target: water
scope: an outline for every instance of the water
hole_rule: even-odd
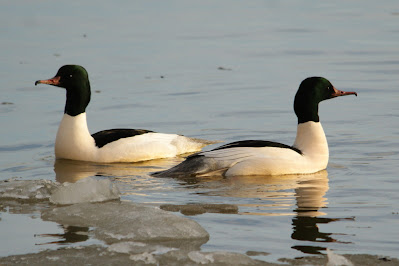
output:
[[[201,224],[210,234],[210,240],[200,248],[204,251],[224,250],[241,253],[256,252],[255,258],[271,261],[284,257],[290,258],[325,252],[329,248],[340,254],[367,254],[398,257],[398,153],[399,133],[398,126],[399,34],[399,8],[396,1],[353,1],[320,3],[315,1],[254,1],[250,3],[239,1],[154,1],[113,3],[94,1],[80,3],[15,1],[2,4],[0,14],[0,85],[2,93],[0,109],[0,180],[17,177],[27,180],[47,179],[61,181],[75,181],[88,176],[107,177],[120,186],[123,200],[160,206],[166,204],[229,204],[238,206],[238,213],[209,212],[188,216]],[[61,65],[70,63],[81,64],[88,70],[93,91],[92,100],[87,111],[89,127],[92,133],[108,128],[127,127],[141,128],[227,142],[245,139],[263,139],[292,144],[296,130],[296,118],[292,109],[293,98],[300,81],[309,76],[325,76],[339,89],[358,92],[359,97],[344,97],[321,103],[319,114],[330,145],[330,160],[327,171],[315,175],[278,178],[247,178],[178,180],[152,178],[148,173],[172,166],[183,159],[177,158],[134,164],[102,165],[54,160],[53,143],[65,102],[65,91],[51,86],[34,86],[34,80],[52,77]],[[2,201],[0,216],[0,256],[37,252],[44,249],[55,249],[60,245],[34,236],[42,234],[63,234],[62,225],[40,220],[33,205],[29,213],[20,213]],[[94,241],[91,237],[80,243],[85,245]],[[19,238],[9,243],[9,238]]]

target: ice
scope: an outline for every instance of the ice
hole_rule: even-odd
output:
[[[140,251],[143,252],[147,250],[147,244],[139,242],[127,241],[129,242],[121,242],[112,244],[108,247],[108,251],[112,252],[123,253],[130,254],[128,253],[133,253],[133,251],[140,252]]]
[[[214,261],[212,254],[204,254],[198,251],[191,251],[193,252],[189,252],[188,255],[189,258],[196,263],[201,264],[213,263]]]
[[[188,251],[179,250],[177,251],[171,251],[166,253],[159,256],[154,256],[159,264],[160,265],[224,265],[228,266],[233,265],[273,265],[262,261],[252,259],[246,255],[230,252],[204,252],[196,250],[197,251]]]
[[[93,232],[97,238],[109,244],[124,241],[171,241],[174,246],[185,245],[190,244],[199,246],[207,241],[209,237],[208,233],[196,222],[187,218],[178,216],[155,207],[135,204],[128,202],[107,202],[98,204],[87,203],[83,203],[66,206],[53,208],[42,213],[42,219],[75,226],[88,227],[94,227]],[[190,243],[185,243],[185,239]]]
[[[56,256],[47,256],[49,257],[45,257],[50,261],[56,261],[60,260],[60,257]]]
[[[336,254],[328,248],[327,249],[327,253],[328,261],[326,265],[329,266],[353,266],[352,261],[351,263],[348,259],[341,255]]]
[[[160,206],[161,209],[174,212],[180,211],[182,214],[187,215],[196,215],[206,213],[217,213],[234,214],[238,213],[238,207],[237,205],[227,204],[210,204],[208,203],[202,204],[197,204],[177,205],[169,204],[165,204]]]
[[[23,264],[36,265],[227,265],[282,265],[280,264],[268,263],[253,259],[245,255],[229,252],[210,252],[174,250],[162,254],[158,254],[148,251],[135,254],[109,252],[106,247],[96,246],[89,246],[78,249],[74,248],[63,248],[56,250],[47,250],[37,253],[5,257],[0,259],[0,264],[11,265]],[[57,261],[52,258],[59,258]]]
[[[107,179],[98,180],[90,177],[78,181],[75,183],[64,183],[62,184],[48,180],[23,180],[16,178],[9,179],[4,181],[0,181],[0,200],[21,200],[30,202],[45,201],[49,200],[52,204],[72,204],[86,202],[101,202],[120,198],[120,193],[116,185]]]
[[[25,210],[30,213],[35,212],[42,220],[59,223],[63,228],[78,227],[86,234],[90,232],[90,237],[103,244],[86,246],[88,242],[82,242],[81,246],[61,248],[54,250],[44,250],[36,253],[11,256],[0,258],[0,265],[20,264],[39,265],[92,265],[96,264],[119,265],[256,265],[265,263],[253,259],[246,255],[226,252],[204,252],[200,251],[201,246],[209,240],[209,233],[196,222],[188,218],[180,216],[153,206],[121,201],[109,201],[113,199],[119,199],[119,192],[116,186],[110,181],[106,179],[85,178],[74,183],[61,183],[44,180],[29,181],[14,179],[0,182],[0,201],[9,207],[9,212]],[[237,211],[237,207],[233,205],[203,204],[188,205],[168,205],[163,208],[194,214],[198,212],[219,212],[228,213]],[[21,207],[20,199],[29,202]]]
[[[163,254],[173,250],[178,250],[175,248],[171,248],[158,245],[154,245],[148,244],[141,242],[125,241],[112,244],[108,247],[107,251],[112,252],[128,254],[137,254],[144,253],[159,254]]]
[[[49,201],[55,204],[59,204],[63,205],[68,204],[73,204],[85,202],[99,202],[111,200],[120,198],[120,194],[119,190],[116,185],[107,179],[98,180],[90,177],[79,180],[75,183],[64,183],[60,185],[55,190],[51,195]]]
[[[107,248],[102,246],[93,245],[79,248],[61,248],[57,250],[47,250],[36,253],[11,256],[0,258],[0,265],[92,265],[214,265],[268,265],[272,266],[291,265],[326,265],[327,261],[327,256],[306,256],[293,259],[279,259],[279,263],[272,263],[256,260],[242,254],[227,252],[210,252],[194,251],[174,250],[161,254],[155,254],[150,251],[146,251],[134,254],[109,252]],[[382,261],[380,257],[366,254],[357,254],[353,255],[345,255],[353,261],[353,265],[381,265],[390,266],[399,265],[399,260],[394,258]]]
[[[146,264],[157,264],[157,261],[152,254],[145,252],[144,253],[135,255],[132,255],[128,258],[131,260],[137,262],[141,262],[141,261],[145,263]]]
[[[4,181],[0,181],[0,199],[11,199],[31,201],[46,200],[50,197],[51,193],[58,184],[54,182],[47,180],[23,180],[16,178],[12,178]]]

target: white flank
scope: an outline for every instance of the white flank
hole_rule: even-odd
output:
[[[243,147],[229,148],[199,153],[212,160],[209,161],[214,165],[208,168],[215,170],[220,169],[227,169],[224,176],[249,175],[274,175],[297,174],[303,174],[314,173],[327,168],[329,154],[327,141],[322,127],[320,123],[311,121],[298,125],[296,140],[293,146],[301,150],[302,155],[291,149],[275,147]]]
[[[123,138],[107,144],[99,149],[95,144],[94,138],[90,134],[87,126],[86,113],[83,113],[76,116],[72,116],[64,114],[57,133],[55,147],[55,154],[57,158],[108,163],[113,162],[136,162],[154,159],[174,157],[179,154],[200,151],[201,148],[209,144],[198,140],[174,134],[154,133],[148,133],[127,138]]]

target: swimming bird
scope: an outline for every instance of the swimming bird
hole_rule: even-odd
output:
[[[54,78],[43,80],[38,80],[34,84],[48,84],[66,89],[66,102],[63,116],[57,132],[55,144],[55,156],[57,158],[106,163],[117,162],[135,162],[161,158],[173,157],[180,154],[198,152],[205,146],[216,142],[187,137],[175,134],[157,133],[149,130],[139,129],[111,129],[98,132],[90,136],[87,124],[86,115],[86,109],[90,101],[91,95],[91,91],[89,79],[87,71],[82,66],[76,65],[64,65],[58,71]]]
[[[345,92],[337,89],[326,79],[322,77],[310,77],[302,81],[295,96],[294,103],[294,110],[298,120],[296,139],[292,146],[270,141],[256,140],[246,140],[229,143],[208,151],[199,152],[188,157],[181,163],[167,170],[151,174],[160,177],[215,176],[214,175],[232,176],[255,175],[272,175],[303,174],[314,173],[326,168],[329,160],[329,152],[327,140],[318,116],[318,106],[321,101],[341,96],[353,94],[357,96],[357,92]]]

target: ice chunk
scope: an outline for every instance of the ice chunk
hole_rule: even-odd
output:
[[[158,261],[160,265],[171,265],[175,264],[182,265],[280,265],[278,264],[269,264],[265,262],[253,259],[247,256],[247,255],[229,252],[217,252],[185,251],[179,250],[177,251],[171,251],[160,256],[154,256]]]
[[[154,265],[281,265],[279,264],[271,264],[261,261],[252,259],[246,255],[228,252],[207,252],[193,251],[175,250],[160,254],[156,254],[153,252],[141,252],[137,254],[117,253],[108,251],[106,247],[98,246],[89,246],[80,248],[61,248],[57,250],[47,250],[37,253],[12,256],[0,258],[0,264],[9,265],[27,264],[32,265],[147,265],[145,264]]]
[[[21,264],[30,265],[128,265],[132,263],[128,255],[116,253],[110,253],[106,251],[106,248],[99,246],[87,246],[89,247],[69,248],[62,248],[58,250],[46,250],[36,253],[20,255],[16,255],[0,258],[0,265],[17,265]],[[59,258],[56,260],[53,258]]]
[[[172,246],[193,246],[198,247],[208,240],[209,234],[196,222],[187,218],[178,216],[155,207],[135,204],[128,202],[107,202],[103,203],[83,203],[62,207],[56,207],[41,214],[44,220],[54,221],[63,224],[86,227],[94,227],[93,231],[97,239],[102,240],[109,244],[124,241],[170,241]]]
[[[128,254],[133,253],[137,253],[144,252],[148,250],[148,245],[144,243],[140,242],[137,242],[129,241],[127,242],[120,242],[112,244],[108,247],[108,251],[113,252],[120,253],[124,253]]]
[[[336,254],[329,249],[328,247],[327,249],[327,255],[328,259],[327,266],[353,266],[352,262],[351,262],[343,256],[341,255]]]
[[[120,199],[120,194],[119,190],[116,185],[107,179],[98,180],[90,177],[78,181],[75,183],[63,183],[51,194],[50,198],[50,202],[63,205],[66,204],[72,204],[86,202],[99,202],[116,199]]]
[[[193,252],[189,252],[188,255],[189,258],[196,263],[201,264],[213,263],[214,262],[213,255],[211,254],[205,254],[198,251],[191,251]]]
[[[60,257],[56,256],[50,256],[46,257],[47,260],[52,261],[56,261],[60,260]]]
[[[145,252],[144,253],[135,255],[131,255],[129,258],[134,261],[137,262],[144,262],[146,264],[157,264],[157,261],[152,254]]]
[[[15,178],[5,180],[0,182],[0,199],[12,199],[32,201],[44,200],[48,200],[52,192],[58,185],[58,183],[55,183],[49,180],[23,180]]]
[[[237,205],[227,204],[212,204],[206,203],[204,204],[193,204],[181,205],[165,204],[160,206],[161,209],[174,212],[180,211],[182,214],[187,215],[196,215],[206,213],[217,213],[234,214],[238,213],[238,207]]]
[[[116,185],[107,179],[99,180],[90,177],[80,180],[75,183],[65,183],[61,184],[57,182],[53,182],[49,180],[23,180],[15,178],[3,181],[0,181],[0,199],[14,199],[28,201],[48,200],[55,204],[71,204],[85,202],[98,202],[116,199],[120,199],[120,193]]]
[[[246,255],[251,256],[266,256],[270,255],[270,253],[261,251],[248,251],[247,250]]]
[[[122,242],[115,243],[110,245],[107,250],[110,252],[122,253],[127,254],[152,253],[150,254],[163,254],[170,251],[174,250],[178,250],[175,248],[170,248],[158,245],[154,245],[148,244],[141,242],[126,241],[122,241]]]

